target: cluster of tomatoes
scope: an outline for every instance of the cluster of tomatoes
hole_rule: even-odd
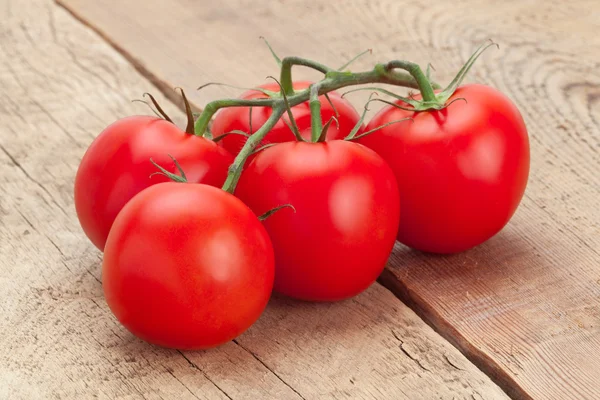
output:
[[[233,195],[221,189],[232,163],[247,139],[240,135],[225,135],[236,131],[249,132],[265,123],[274,111],[268,107],[230,107],[217,112],[210,130],[220,143],[194,134],[191,120],[185,133],[167,119],[135,115],[115,122],[99,135],[83,158],[75,181],[75,202],[80,223],[88,237],[104,253],[103,284],[107,303],[120,322],[137,336],[154,344],[183,349],[211,348],[237,337],[259,318],[273,290],[293,298],[310,301],[334,301],[354,296],[372,284],[383,270],[396,240],[418,250],[437,253],[459,252],[478,245],[497,233],[513,215],[525,190],[529,168],[529,144],[524,122],[516,107],[499,91],[483,85],[460,86],[448,100],[449,107],[416,112],[400,100],[383,108],[365,127],[353,106],[335,91],[320,97],[322,123],[336,119],[327,132],[325,142],[299,141],[290,128],[293,124],[303,138],[311,138],[311,111],[307,102],[292,107],[267,134],[261,144],[273,143],[248,159]],[[266,97],[263,91],[249,91],[241,97],[250,99]],[[296,82],[293,89],[301,91],[310,86],[308,82]],[[263,89],[277,91],[279,87],[264,84]],[[278,210],[263,221],[256,217]],[[383,127],[370,135],[359,135]],[[354,128],[353,140],[346,140]]]

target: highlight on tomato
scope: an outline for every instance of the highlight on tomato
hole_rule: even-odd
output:
[[[153,344],[178,349],[206,349],[226,342],[238,336],[259,318],[270,297],[274,276],[274,256],[271,242],[263,226],[251,210],[238,199],[223,190],[206,185],[168,182],[158,184],[144,190],[128,202],[116,218],[106,244],[102,272],[104,292],[108,305],[119,321],[136,336]]]

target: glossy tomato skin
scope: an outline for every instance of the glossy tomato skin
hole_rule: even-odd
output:
[[[334,301],[354,296],[367,288],[383,270],[395,241],[400,213],[397,185],[390,167],[374,152],[359,144],[338,140],[321,143],[288,142],[276,145],[259,153],[242,174],[235,194],[258,215],[283,204],[294,205],[296,212],[286,207],[263,221],[273,243],[276,262],[275,291],[299,299],[313,301]]]
[[[144,340],[162,346],[181,349],[203,349],[217,346],[238,336],[257,320],[268,302],[272,289],[274,274],[274,259],[272,245],[265,229],[250,209],[238,199],[220,189],[205,185],[168,182],[155,185],[141,192],[126,205],[116,219],[107,241],[102,271],[104,293],[109,307],[121,323],[134,334]]]
[[[233,156],[210,140],[187,134],[170,122],[157,118],[145,116],[134,116],[119,120],[106,128],[93,142],[82,159],[75,180],[75,204],[79,220],[84,231],[96,247],[103,250],[109,232],[115,218],[124,205],[135,195],[144,189],[155,184],[168,181],[166,177],[159,175],[149,176],[159,170],[150,162],[150,158],[169,171],[179,174],[169,154],[176,158],[183,169],[189,182],[221,186],[225,181],[228,167],[233,161]]]
[[[337,118],[339,122],[339,127],[333,122],[327,132],[327,140],[342,139],[350,133],[360,118],[354,107],[337,92],[330,92],[328,95],[339,114]],[[215,137],[234,130],[240,130],[244,132],[250,132],[249,115],[249,107],[231,107],[222,109],[215,115],[211,131]],[[293,107],[292,111],[299,130],[304,138],[309,139],[311,134],[310,111],[308,101]],[[281,119],[261,142],[262,144],[277,143],[296,140],[292,132]],[[263,107],[254,107],[252,111],[252,128],[254,132],[264,124],[271,114],[271,108]],[[242,135],[229,135],[220,142],[222,146],[235,155],[240,151],[246,140]],[[322,120],[324,124],[332,117],[337,115],[325,97],[320,96]],[[242,94],[241,99],[267,98],[266,94],[256,91],[249,91]],[[301,81],[293,84],[295,90],[307,89],[313,82]],[[258,87],[272,91],[279,91],[279,86],[275,83],[269,83]],[[282,118],[289,123],[289,119],[286,113]]]
[[[409,117],[414,120],[391,125],[361,140],[362,144],[374,150],[388,162],[396,176],[401,197],[402,217],[398,234],[399,241],[418,250],[437,253],[454,253],[469,249],[487,240],[502,229],[516,210],[526,188],[530,162],[528,134],[523,119],[515,105],[499,91],[487,86],[474,84],[460,87],[449,100],[459,99],[444,110],[415,113],[389,106],[381,110],[370,122],[367,129],[371,129],[391,121]]]

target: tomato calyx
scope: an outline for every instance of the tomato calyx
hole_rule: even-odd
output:
[[[392,96],[412,107],[403,107],[396,104],[396,107],[418,112],[433,110],[441,110],[449,106],[455,101],[464,99],[455,99],[449,103],[448,101],[460,85],[476,61],[489,47],[493,46],[500,47],[496,43],[490,40],[490,43],[482,45],[474,52],[447,87],[438,93],[434,91],[429,78],[431,65],[429,64],[427,69],[427,73],[423,74],[422,70],[417,64],[403,61],[393,61],[387,64],[386,68],[399,68],[407,70],[415,79],[418,82],[420,91],[422,96],[422,100],[417,100],[413,97],[405,97],[396,95]]]
[[[368,107],[371,102],[375,101],[379,101],[381,99],[373,99],[373,95],[374,96],[379,94],[377,92],[373,92],[370,96],[364,107],[363,113],[361,115],[358,121],[352,130],[343,140],[350,141],[355,141],[372,134],[390,125],[409,120],[412,121],[414,120],[410,117],[392,121],[389,122],[364,132],[357,136],[357,134],[364,121],[364,120],[369,109]],[[357,89],[346,92],[341,96],[344,97],[344,95],[353,91],[361,90],[362,89]],[[370,88],[373,89],[379,89],[377,88]]]
[[[334,122],[335,122],[338,129],[339,129],[339,122],[337,118],[333,116],[332,116],[323,127],[322,126],[321,132],[317,140],[317,143],[320,143],[325,142],[329,128],[333,121]]]
[[[372,87],[360,88],[347,91],[341,96],[343,97],[349,93],[364,90],[369,90],[385,94],[401,102],[392,102],[382,99],[375,99],[371,101],[378,101],[406,111],[419,112],[435,110],[442,110],[448,107],[453,103],[461,100],[466,102],[465,98],[457,98],[448,102],[460,85],[476,61],[489,47],[493,46],[500,47],[496,43],[490,40],[490,43],[481,45],[471,56],[459,71],[455,77],[447,87],[437,93],[430,79],[432,65],[428,64],[425,74],[418,64],[406,61],[398,60],[391,61],[384,65],[385,71],[390,71],[396,68],[406,70],[412,76],[413,76],[418,84],[422,99],[418,100],[411,94],[407,97],[398,95],[388,90],[380,88]]]
[[[188,182],[186,175],[183,169],[177,160],[171,154],[167,154],[173,161],[176,167],[181,175],[174,174],[158,164],[150,157],[150,161],[159,171],[155,172],[150,175],[150,178],[155,175],[161,175],[166,177],[170,179],[175,182],[184,183]]]
[[[188,101],[184,91],[181,87],[176,87],[175,90],[179,89],[181,92],[185,108],[187,120],[187,123],[185,132],[190,135],[194,135],[195,134],[194,127],[194,118],[189,101]]]
[[[251,154],[252,155],[254,155],[260,152],[276,145],[280,143],[269,143],[255,149]]]
[[[290,204],[285,204],[280,206],[279,206],[272,209],[268,211],[257,217],[260,221],[263,221],[267,219],[277,212],[285,208],[291,208],[295,214],[296,210],[294,206]]]
[[[132,104],[134,102],[139,102],[144,104],[149,107],[152,112],[159,118],[163,119],[169,122],[174,123],[171,119],[161,107],[154,97],[154,96],[147,92],[146,92],[142,94],[145,97],[149,97],[151,101],[155,108],[154,108],[146,101],[140,99],[136,99],[132,100]]]
[[[174,124],[173,120],[169,116],[163,109],[153,95],[147,92],[142,95],[149,98],[154,108],[146,101],[138,99],[132,100],[132,102],[140,102],[146,104],[152,111],[156,116]],[[180,87],[176,87],[174,90],[179,89],[181,93],[183,100],[186,113],[187,121],[185,132],[188,134],[195,135],[194,126],[195,117],[192,111],[191,106],[185,94],[184,90]]]
[[[264,36],[259,36],[260,39],[264,41],[264,42],[268,48],[272,56],[276,62],[279,68],[281,68],[282,64],[282,60],[281,59],[276,53],[268,41]]]
[[[485,50],[492,46],[500,47],[496,43],[490,40],[490,43],[482,45],[474,52],[447,87],[437,93],[435,90],[437,85],[433,84],[430,77],[432,66],[428,64],[425,74],[418,64],[406,61],[398,60],[393,60],[382,66],[387,71],[391,71],[395,68],[403,69],[409,72],[415,79],[418,84],[422,99],[416,99],[412,93],[407,97],[401,96],[386,89],[375,87],[367,87],[349,90],[342,94],[344,98],[348,93],[367,90],[387,95],[401,102],[392,102],[382,99],[369,99],[369,101],[376,101],[384,103],[406,111],[419,112],[435,110],[442,110],[448,107],[456,101],[467,101],[463,98],[457,98],[448,102],[460,85],[475,62]]]
[[[465,64],[459,71],[453,80],[443,91],[436,95],[437,100],[442,103],[445,104],[448,100],[454,93],[461,83],[476,61],[489,47],[494,46],[499,50],[499,45],[491,40],[489,40],[490,43],[481,45],[471,56]]]
[[[247,133],[240,130],[232,130],[216,137],[213,137],[212,140],[216,143],[217,143],[226,137],[232,135],[239,135],[248,138],[251,136],[251,133]]]

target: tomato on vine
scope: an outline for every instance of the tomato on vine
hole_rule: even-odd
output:
[[[187,173],[187,179],[191,182],[204,183],[215,186],[221,186],[226,179],[228,167],[233,161],[233,156],[211,140],[193,134],[193,118],[186,99],[188,114],[188,126],[185,133],[172,123],[169,117],[155,104],[166,119],[147,116],[133,116],[121,119],[106,128],[93,142],[82,159],[75,178],[74,197],[77,214],[83,230],[96,247],[103,250],[111,227],[118,213],[133,196],[149,186],[168,181],[166,177],[153,175],[156,170],[150,159],[170,171],[175,172],[175,166],[170,156],[175,157]]]
[[[235,194],[258,215],[285,202],[293,205],[296,211],[282,210],[263,222],[273,242],[276,262],[275,291],[299,299],[317,301],[330,301],[343,299],[356,295],[372,284],[384,268],[395,241],[400,213],[398,192],[394,176],[388,165],[374,152],[358,144],[341,140],[315,143],[295,142],[281,143],[261,151],[242,173]]]
[[[516,106],[498,90],[479,84],[459,86],[469,67],[484,49],[475,53],[452,84],[443,92],[433,93],[426,79],[421,80],[422,93],[409,99],[401,98],[382,109],[370,122],[367,129],[387,124],[392,121],[410,117],[411,121],[386,126],[375,134],[362,138],[359,142],[374,150],[388,162],[395,174],[399,188],[402,213],[398,235],[398,241],[419,250],[437,253],[453,253],[466,250],[482,243],[500,231],[514,214],[524,193],[528,177],[530,160],[528,135],[524,121]]]

